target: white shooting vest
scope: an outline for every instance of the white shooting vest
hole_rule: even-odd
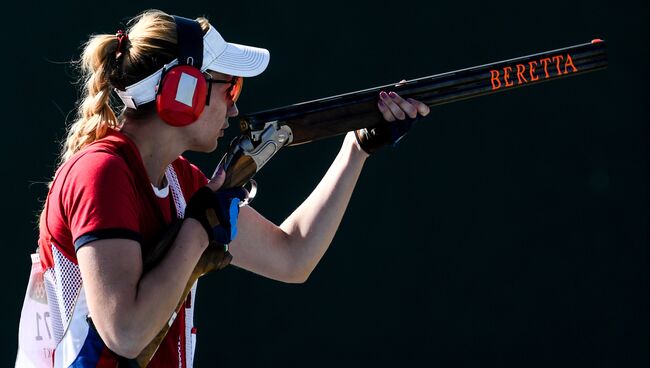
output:
[[[47,270],[43,270],[38,253],[31,254],[32,265],[20,319],[18,348],[15,368],[66,368],[75,360],[83,345],[88,329],[86,318],[88,311],[78,266],[63,257],[55,257],[55,268]],[[193,316],[197,283],[191,288],[189,308],[185,303],[185,367],[192,367],[196,341],[196,335],[193,331]],[[170,163],[165,172],[178,218],[184,218],[186,203],[177,176]],[[175,312],[169,321],[170,325],[176,316]],[[54,301],[50,307],[48,299]]]

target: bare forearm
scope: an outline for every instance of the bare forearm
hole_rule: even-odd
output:
[[[157,320],[166,323],[171,316],[170,311],[174,310],[179,302],[188,280],[196,264],[207,244],[207,236],[198,221],[190,219],[185,221],[174,244],[166,256],[159,265],[144,275],[138,287],[136,298],[136,303],[140,308],[141,313],[140,317],[144,320],[150,320],[155,316]],[[151,338],[160,330],[161,322],[155,326],[151,322]]]
[[[127,357],[137,355],[168,321],[179,302],[191,273],[207,244],[207,235],[198,222],[191,220],[186,220],[169,252],[156,267],[143,275],[138,267],[124,267],[125,262],[94,262],[103,258],[90,255],[92,248],[100,252],[110,246],[120,244],[103,244],[87,249],[81,248],[78,255],[85,258],[84,263],[87,267],[82,267],[82,274],[87,283],[87,294],[91,316],[107,346],[117,353]],[[132,252],[133,248],[126,245],[122,256],[134,260],[139,258],[137,253]]]
[[[239,218],[239,236],[231,243],[230,250],[233,256],[232,263],[237,266],[279,281],[295,283],[304,282],[327,250],[335,234],[344,214],[361,171],[367,155],[357,147],[354,136],[348,133],[340,151],[321,181],[305,201],[278,227],[251,208],[244,207]]]
[[[347,136],[341,149],[334,161],[321,181],[310,195],[279,227],[287,234],[289,244],[288,248],[293,266],[298,270],[297,274],[306,279],[318,263],[329,246],[339,226],[349,202],[367,155],[358,149],[351,135]]]

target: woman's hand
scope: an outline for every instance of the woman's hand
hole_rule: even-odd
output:
[[[385,91],[381,91],[379,95],[379,100],[377,105],[384,118],[388,122],[407,120],[407,118],[416,119],[419,115],[423,117],[428,115],[431,109],[425,104],[412,98],[404,99],[395,92],[386,93]]]
[[[208,242],[214,240],[221,244],[227,245],[236,237],[240,203],[248,198],[248,192],[243,188],[239,187],[229,188],[225,189],[221,188],[225,180],[225,173],[221,165],[218,170],[206,186],[194,193],[188,202],[185,211],[185,218],[197,220],[204,228],[208,236]]]
[[[218,169],[214,174],[214,175],[210,180],[207,185],[213,192],[215,192],[220,189],[224,182],[226,177],[224,168],[220,165]]]
[[[377,103],[378,108],[386,122],[374,127],[361,129],[355,131],[356,140],[359,147],[369,154],[375,153],[381,148],[388,145],[395,145],[410,129],[417,118],[427,116],[431,109],[425,104],[412,98],[404,99],[395,92],[389,92],[381,91],[379,95],[379,99]]]

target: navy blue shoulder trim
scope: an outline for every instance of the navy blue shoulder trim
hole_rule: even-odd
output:
[[[128,239],[136,241],[141,243],[141,235],[137,232],[128,229],[118,228],[112,228],[108,229],[105,229],[94,231],[84,234],[77,238],[74,242],[75,252],[80,248],[85,245],[93,241],[105,239]]]

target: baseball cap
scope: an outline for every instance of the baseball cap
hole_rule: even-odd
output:
[[[203,64],[200,71],[208,70],[241,77],[252,77],[260,74],[267,68],[270,58],[269,51],[265,49],[249,46],[226,42],[216,29],[211,24],[209,29],[203,37]],[[155,100],[156,96],[156,90],[164,70],[178,64],[179,60],[175,59],[151,75],[129,86],[124,90],[115,89],[116,93],[127,107],[133,108]]]

